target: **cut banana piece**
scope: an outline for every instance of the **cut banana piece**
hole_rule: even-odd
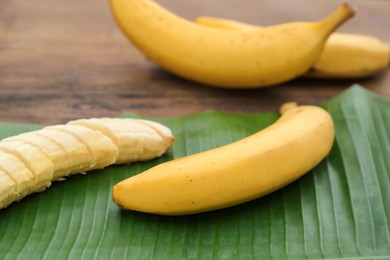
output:
[[[154,128],[146,124],[145,120],[129,119],[105,118],[94,118],[96,119],[82,120],[77,120],[69,122],[68,124],[75,125],[81,125],[101,132],[110,138],[115,145],[119,148],[119,154],[116,163],[119,164],[131,162],[148,160],[161,155],[165,152],[166,148],[170,146],[174,140],[169,129],[159,124],[155,123]]]
[[[155,122],[149,120],[145,120],[139,119],[137,121],[150,127],[159,134],[162,138],[164,145],[169,147],[172,143],[172,134],[169,128]],[[163,151],[164,150],[160,150],[159,153],[162,153]],[[133,119],[129,119],[127,120],[131,120]]]
[[[7,174],[9,178],[14,181],[14,191],[16,195],[13,199],[16,201],[27,195],[28,195],[35,191],[34,179],[35,179],[33,174],[19,158],[12,154],[4,152],[0,150],[0,170]],[[0,204],[0,209],[7,205]]]
[[[5,152],[10,153],[18,157],[31,171],[34,176],[34,191],[42,191],[50,186],[54,171],[54,167],[52,161],[45,154],[42,149],[34,146],[22,141],[10,141],[8,142],[0,142],[0,150]]]
[[[4,205],[5,206],[9,205],[12,201],[17,200],[18,196],[16,192],[16,188],[15,181],[8,176],[4,171],[0,170],[0,184],[1,182],[0,189],[0,205]]]
[[[65,176],[55,176],[58,177],[66,177],[66,176],[86,171],[86,169],[90,169],[93,164],[93,159],[86,146],[70,133],[66,133],[62,131],[50,128],[47,127],[37,132],[37,134],[51,139],[53,141],[58,143],[67,152],[69,160],[69,167],[67,172]]]
[[[39,132],[43,131],[33,131],[35,132],[30,132],[10,137],[3,140],[1,142],[16,141],[22,141],[30,144],[42,149],[45,153],[51,160],[53,162],[54,172],[53,181],[63,177],[69,174],[69,169],[71,168],[70,161],[70,156],[66,150],[59,144],[53,140],[49,138],[40,135]]]
[[[103,168],[112,164],[127,163],[142,160],[148,160],[161,155],[168,150],[174,140],[170,129],[157,123],[146,120],[105,118],[101,119],[94,118],[73,121],[65,125],[48,126],[42,129],[9,137],[0,141],[0,209],[6,207],[14,201],[17,201],[34,192],[40,192],[50,186],[51,182],[61,179],[69,175]]]
[[[82,143],[86,146],[89,152],[92,156],[93,161],[90,165],[89,170],[100,169],[105,167],[116,162],[117,157],[119,152],[118,149],[109,138],[99,132],[85,127],[80,125],[59,125],[46,128],[61,131],[65,133],[73,135],[75,137]]]

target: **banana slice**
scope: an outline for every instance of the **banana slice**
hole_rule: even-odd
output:
[[[151,128],[155,131],[161,136],[163,144],[162,147],[170,147],[172,144],[174,140],[171,130],[167,127],[163,125],[149,120],[137,119],[137,121]],[[163,152],[165,152],[164,149],[162,149],[158,152],[160,156]],[[125,119],[128,120],[135,120],[133,119]]]
[[[78,139],[81,142],[85,144],[93,158],[93,162],[91,165],[89,170],[96,169],[100,169],[105,167],[115,162],[119,153],[118,149],[111,140],[100,132],[91,129],[80,125],[58,125],[47,128],[49,129],[53,129],[67,133],[72,135]]]
[[[35,187],[34,182],[35,178],[32,172],[27,167],[19,158],[14,155],[10,153],[4,152],[0,149],[0,169],[7,174],[9,178],[13,180],[15,185],[14,189],[16,194],[15,200],[18,200],[25,196],[30,194],[35,191]],[[0,204],[1,209],[3,205]]]
[[[16,192],[16,185],[15,181],[8,176],[4,171],[0,170],[0,184],[1,182],[0,189],[0,208],[3,208],[9,205],[13,201],[17,199],[18,195]]]
[[[39,135],[40,130],[31,132],[25,133],[7,138],[1,141],[3,142],[14,141],[16,140],[25,142],[35,146],[42,149],[45,153],[51,160],[53,163],[54,170],[52,182],[53,181],[60,179],[64,176],[68,175],[70,169],[72,165],[70,163],[71,159],[67,151],[63,147],[53,140],[49,138]]]
[[[51,185],[51,181],[53,177],[54,167],[52,161],[45,154],[42,149],[36,147],[25,142],[16,140],[14,141],[4,142],[0,142],[0,150],[10,153],[14,154],[16,156],[30,169],[34,176],[34,183],[36,191],[42,191]]]
[[[174,139],[169,129],[166,129],[162,126],[160,131],[165,132],[164,137],[152,128],[139,120],[135,119],[103,118],[95,118],[91,119],[84,119],[67,122],[71,125],[80,125],[99,131],[111,139],[114,144],[119,148],[119,154],[115,164],[127,163],[137,161],[148,160],[157,156],[159,156],[166,151],[168,147],[172,144]]]
[[[69,163],[70,166],[66,175],[60,177],[65,177],[69,175],[84,172],[91,168],[94,163],[92,155],[89,152],[86,146],[75,137],[72,134],[48,127],[45,127],[36,133],[52,140],[61,146],[68,153]]]
[[[146,120],[130,119],[123,119],[119,121],[119,129],[128,129],[127,134],[135,136],[140,142],[138,147],[142,147],[142,153],[138,156],[137,160],[143,160],[141,161],[149,160],[158,156],[164,153],[168,144],[168,148],[172,143],[172,139],[166,137],[168,136],[162,136],[160,133],[161,130],[155,126],[154,127],[150,126],[153,124],[148,124]],[[131,156],[127,153],[127,157]]]

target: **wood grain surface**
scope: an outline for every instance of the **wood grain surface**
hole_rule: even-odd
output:
[[[72,119],[90,117],[113,116],[128,112],[160,117],[176,116],[211,109],[237,113],[256,113],[277,110],[281,103],[293,100],[303,104],[317,104],[335,96],[353,84],[358,83],[377,93],[390,98],[390,70],[370,78],[355,80],[317,80],[301,78],[272,87],[252,90],[231,90],[212,88],[178,78],[163,70],[145,58],[121,33],[113,20],[108,0],[36,0],[32,1],[20,0],[1,0],[0,15],[0,121],[7,122],[52,124],[65,122]],[[252,0],[248,1],[236,0],[189,0],[185,1],[173,0],[158,0],[158,3],[185,18],[192,19],[200,15],[210,15],[219,17],[236,19],[261,25],[267,25],[298,20],[317,20],[323,18],[340,5],[343,1],[329,0],[289,0]],[[382,39],[390,40],[390,1],[384,0],[349,1],[358,8],[357,15],[340,28],[339,31],[373,35]]]

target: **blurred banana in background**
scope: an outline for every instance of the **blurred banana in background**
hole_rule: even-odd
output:
[[[325,43],[329,35],[339,26],[354,15],[354,10],[349,5],[344,4],[326,18],[317,22],[294,22],[250,30],[223,30],[200,24],[186,20],[174,14],[151,0],[110,0],[112,11],[117,23],[129,40],[149,58],[167,70],[181,77],[211,86],[229,88],[253,88],[269,86],[290,80],[307,72],[318,59],[322,52]]]
[[[319,58],[305,75],[307,77],[330,78],[360,78],[374,75],[388,68],[390,63],[390,42],[386,42],[372,36],[359,34],[337,33],[332,33],[329,37]],[[262,27],[234,20],[203,16],[199,16],[195,21],[196,23],[212,27],[230,30],[252,31]]]

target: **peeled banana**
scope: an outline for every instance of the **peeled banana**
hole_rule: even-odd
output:
[[[321,53],[324,44],[329,34],[344,22],[354,15],[354,10],[347,4],[342,5],[334,12],[326,18],[318,22],[294,22],[246,31],[236,30],[223,30],[201,25],[184,19],[165,9],[152,0],[110,0],[112,11],[118,25],[133,44],[137,47],[149,58],[167,70],[184,78],[212,86],[230,88],[252,88],[269,86],[283,82],[304,74],[315,62]]]
[[[282,116],[274,124],[259,132],[236,142],[207,151],[160,164],[142,173],[127,179],[115,185],[112,192],[113,200],[120,207],[131,210],[164,215],[182,215],[203,212],[227,207],[255,199],[274,191],[292,182],[310,170],[326,157],[334,143],[334,130],[332,118],[324,109],[316,106],[298,106],[294,103],[287,103],[281,107]]]
[[[39,130],[8,137],[0,141],[0,209],[6,207],[14,201],[18,201],[29,194],[42,191],[49,187],[53,181],[60,180],[69,175],[103,168],[112,164],[120,164],[151,159],[162,155],[172,145],[174,138],[169,128],[158,123],[146,120],[136,119],[102,118],[73,120],[64,125],[58,125],[45,127]]]
[[[329,78],[360,78],[374,75],[388,68],[390,63],[390,42],[386,42],[372,36],[358,34],[336,33],[332,33],[329,37],[319,58],[305,75],[306,77]],[[256,29],[261,27],[233,20],[216,18],[212,17],[202,16],[195,20],[196,23],[217,28],[243,31]]]

